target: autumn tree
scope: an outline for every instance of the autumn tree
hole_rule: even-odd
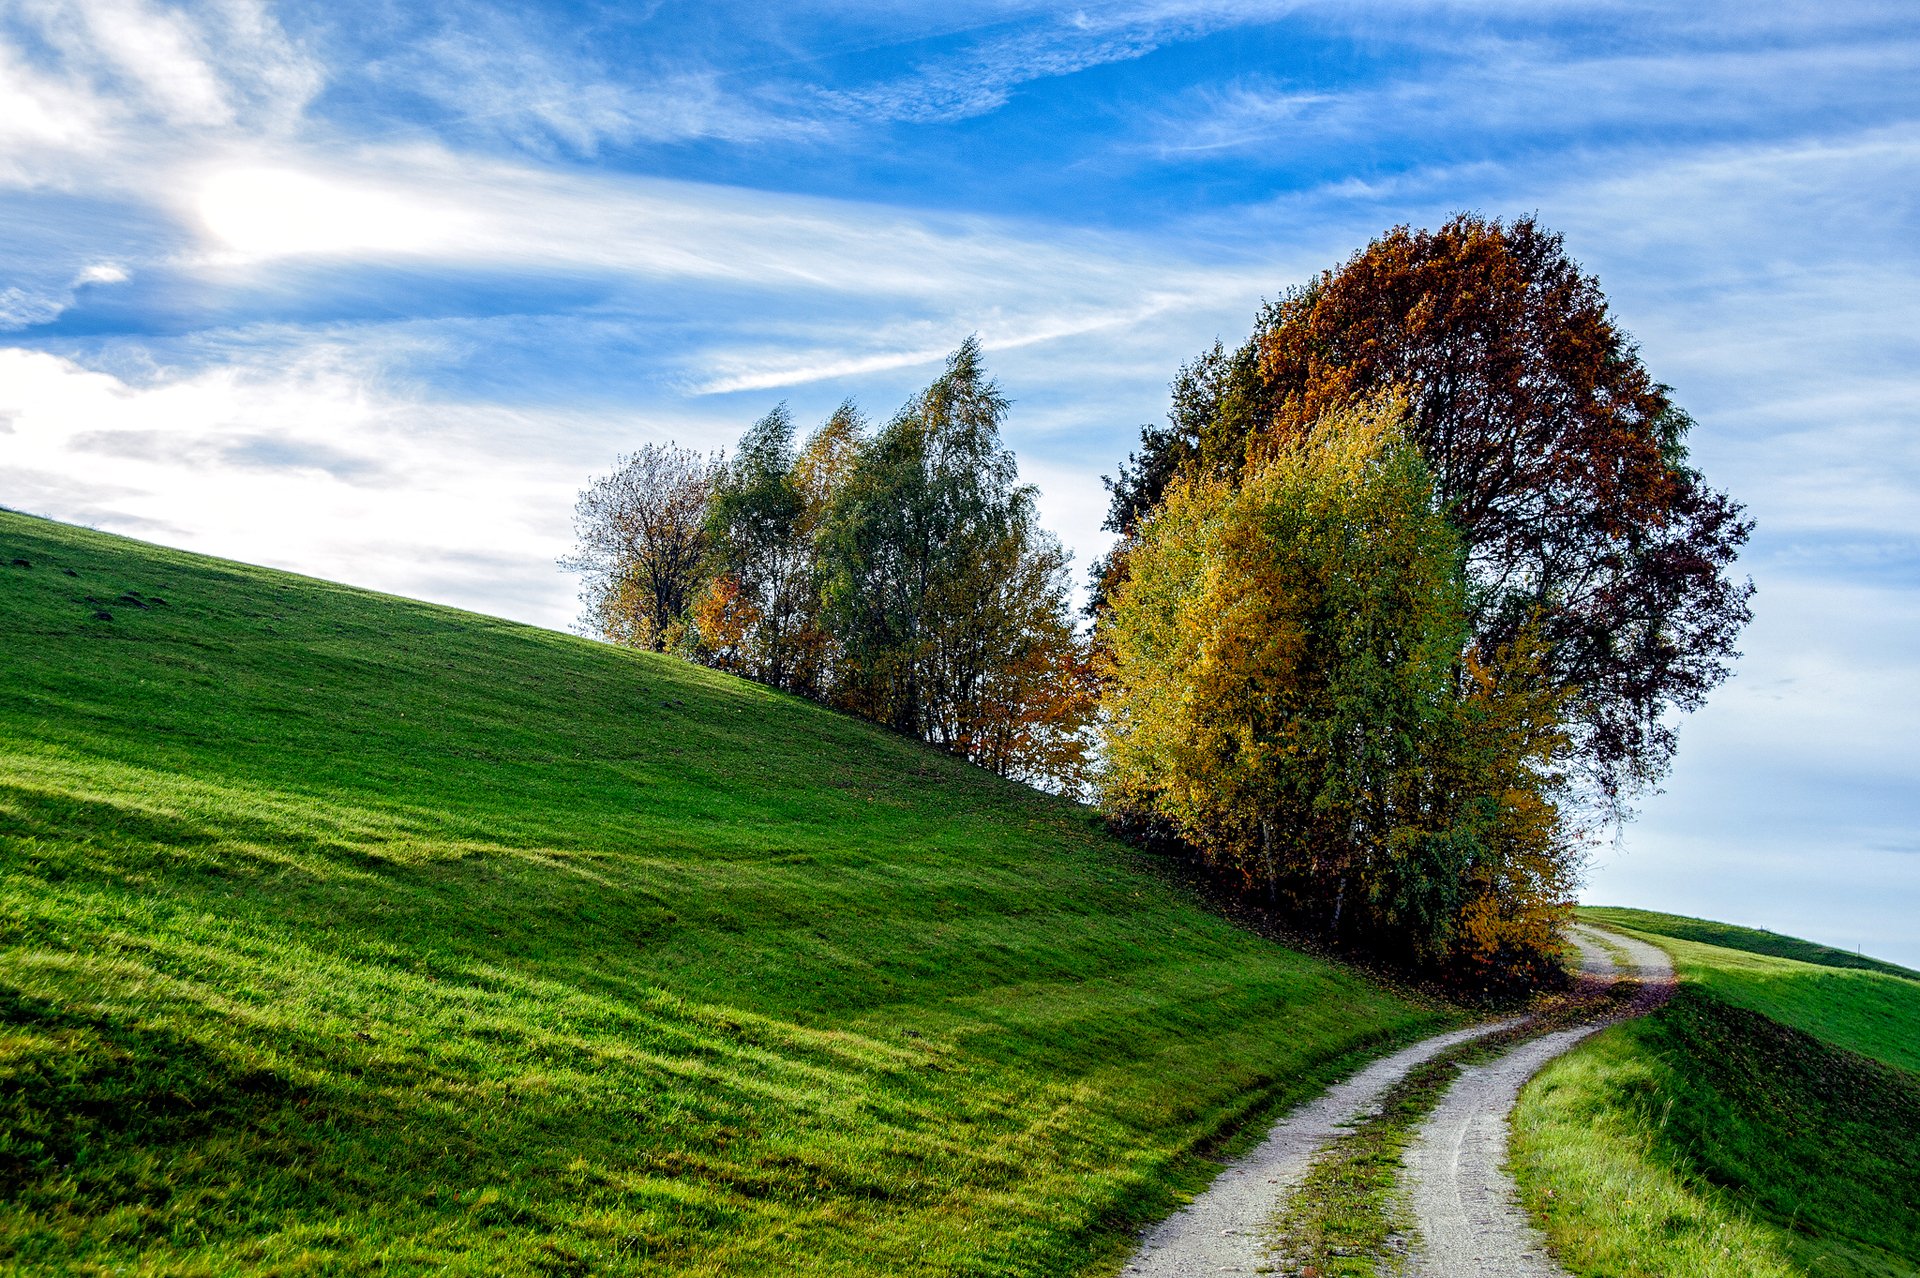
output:
[[[1689,463],[1684,439],[1692,422],[1642,364],[1635,347],[1611,316],[1598,282],[1569,257],[1560,238],[1526,217],[1508,223],[1462,214],[1434,232],[1398,228],[1262,311],[1251,339],[1232,352],[1218,344],[1179,373],[1168,426],[1143,430],[1141,445],[1113,481],[1109,525],[1123,540],[1097,578],[1103,596],[1126,574],[1129,540],[1180,475],[1234,480],[1250,465],[1305,436],[1323,415],[1364,397],[1401,387],[1410,399],[1409,433],[1425,457],[1443,509],[1459,535],[1468,570],[1468,613],[1474,638],[1488,651],[1513,644],[1525,626],[1536,627],[1547,675],[1568,697],[1564,712],[1575,751],[1598,794],[1618,804],[1665,773],[1676,745],[1670,711],[1696,709],[1728,673],[1738,632],[1749,618],[1750,585],[1729,575],[1750,528],[1739,505],[1711,487]]]
[[[665,649],[706,579],[707,509],[719,462],[670,444],[648,444],[632,455],[620,457],[613,472],[594,480],[578,497],[575,510],[576,551],[560,563],[582,575],[583,624],[614,642],[657,650]]]
[[[1035,772],[1063,782],[1077,771],[1084,744],[1074,747],[1092,707],[1083,683],[1050,683],[1037,672],[1068,667],[1078,659],[1062,550],[1039,529],[1031,487],[1018,485],[1016,463],[999,436],[1008,402],[985,372],[977,343],[970,338],[952,357],[942,375],[856,450],[820,529],[824,616],[835,646],[834,699],[848,709],[1015,776]]]
[[[1099,686],[1088,642],[1076,629],[1071,601],[1070,556],[1054,537],[1022,520],[980,569],[997,576],[998,584],[970,619],[965,637],[976,646],[971,656],[981,672],[952,710],[951,738],[957,751],[999,775],[1078,794],[1089,769],[1090,727],[1098,704]]]
[[[1556,795],[1565,736],[1557,736],[1557,695],[1528,664],[1530,631],[1491,663],[1472,646],[1458,534],[1445,517],[1419,449],[1409,438],[1405,401],[1384,398],[1340,410],[1228,477],[1180,474],[1136,527],[1126,572],[1100,625],[1108,662],[1105,734],[1108,805],[1163,818],[1203,854],[1336,936],[1356,936],[1430,960],[1471,951],[1478,961],[1535,957],[1553,944],[1551,920],[1563,909],[1576,851],[1558,817]]]
[[[802,525],[805,501],[795,479],[794,427],[785,405],[775,408],[747,431],[733,455],[716,473],[705,520],[715,578],[696,617],[696,630],[703,642],[724,644],[730,668],[775,687],[794,687],[802,655],[803,637],[817,592],[808,532]]]

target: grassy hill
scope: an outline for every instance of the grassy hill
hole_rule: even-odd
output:
[[[24,1273],[1059,1274],[1112,1270],[1135,1227],[1205,1179],[1205,1152],[1264,1113],[1299,1100],[1366,1055],[1449,1017],[1212,916],[1099,829],[1088,813],[805,702],[675,661],[460,612],[0,513],[0,1268]]]
[[[1650,1017],[1610,1029],[1544,1070],[1525,1091],[1515,1117],[1515,1159],[1528,1205],[1544,1220],[1561,1259],[1577,1274],[1710,1278],[1893,1278],[1920,1274],[1920,985],[1891,964],[1862,965],[1858,956],[1772,934],[1629,910],[1588,910],[1591,920],[1638,931],[1670,952],[1683,985],[1670,1005]],[[1721,936],[1726,946],[1691,938]]]
[[[1621,927],[1678,940],[1693,941],[1756,954],[1794,959],[1819,966],[1873,971],[1920,981],[1920,973],[1880,959],[1763,930],[1664,913],[1617,907],[1582,907],[1580,914],[1595,924]]]

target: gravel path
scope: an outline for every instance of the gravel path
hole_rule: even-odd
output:
[[[1422,1239],[1411,1271],[1422,1278],[1560,1278],[1564,1273],[1547,1253],[1544,1239],[1518,1204],[1512,1181],[1506,1171],[1509,1117],[1522,1087],[1542,1066],[1603,1026],[1598,1023],[1546,1035],[1526,1042],[1486,1065],[1465,1069],[1421,1129],[1406,1159],[1406,1185]],[[1570,936],[1582,953],[1582,971],[1592,976],[1611,971],[1613,965],[1598,938],[1626,951],[1643,989],[1627,1014],[1639,1015],[1659,1005],[1671,990],[1673,972],[1665,954],[1649,944],[1577,925]]]
[[[1371,1064],[1283,1118],[1258,1147],[1228,1165],[1202,1195],[1148,1233],[1124,1273],[1162,1278],[1194,1278],[1198,1275],[1257,1272],[1268,1252],[1267,1225],[1282,1199],[1303,1178],[1314,1155],[1357,1120],[1376,1112],[1381,1096],[1412,1068],[1453,1046],[1519,1023],[1506,1021],[1456,1031],[1430,1038]]]

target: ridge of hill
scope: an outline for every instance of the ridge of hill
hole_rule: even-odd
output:
[[[1101,830],[1092,813],[799,699],[678,661],[475,615],[0,512],[0,1267],[13,1272],[1072,1274],[1117,1267],[1136,1228],[1206,1180],[1210,1154],[1385,1048],[1458,1017],[1232,926]]]
[[[1796,954],[1855,956],[1791,938],[1711,923],[1625,910],[1582,910],[1584,917],[1630,931],[1635,916],[1656,926],[1636,934],[1668,950],[1682,984],[1670,1005],[1647,1017],[1609,1029],[1541,1072],[1525,1090],[1514,1117],[1514,1159],[1524,1198],[1569,1270],[1577,1275],[1656,1274],[1669,1278],[1910,1278],[1920,1277],[1920,983],[1878,968],[1812,962],[1759,951],[1756,943]],[[1719,932],[1738,946],[1687,939]]]
[[[1577,913],[1594,922],[1675,939],[1691,941],[1829,967],[1869,970],[1920,982],[1920,972],[1881,959],[1764,930],[1671,914],[1623,907],[1582,906]]]

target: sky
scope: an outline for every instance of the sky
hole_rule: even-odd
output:
[[[1151,0],[1067,7],[998,2],[702,4],[0,0],[0,504],[129,535],[564,629],[575,618],[574,583],[554,563],[570,546],[573,495],[620,454],[658,439],[719,449],[782,400],[806,426],[848,397],[885,418],[971,333],[1014,406],[1005,432],[1049,524],[1085,564],[1104,550],[1102,477],[1165,410],[1176,369],[1215,340],[1244,340],[1258,306],[1398,224],[1433,227],[1455,211],[1538,216],[1601,283],[1652,372],[1696,418],[1694,461],[1758,523],[1741,569],[1759,588],[1737,675],[1684,724],[1674,772],[1595,858],[1584,897],[1764,926],[1920,966],[1920,48],[1912,0],[1299,2]]]

